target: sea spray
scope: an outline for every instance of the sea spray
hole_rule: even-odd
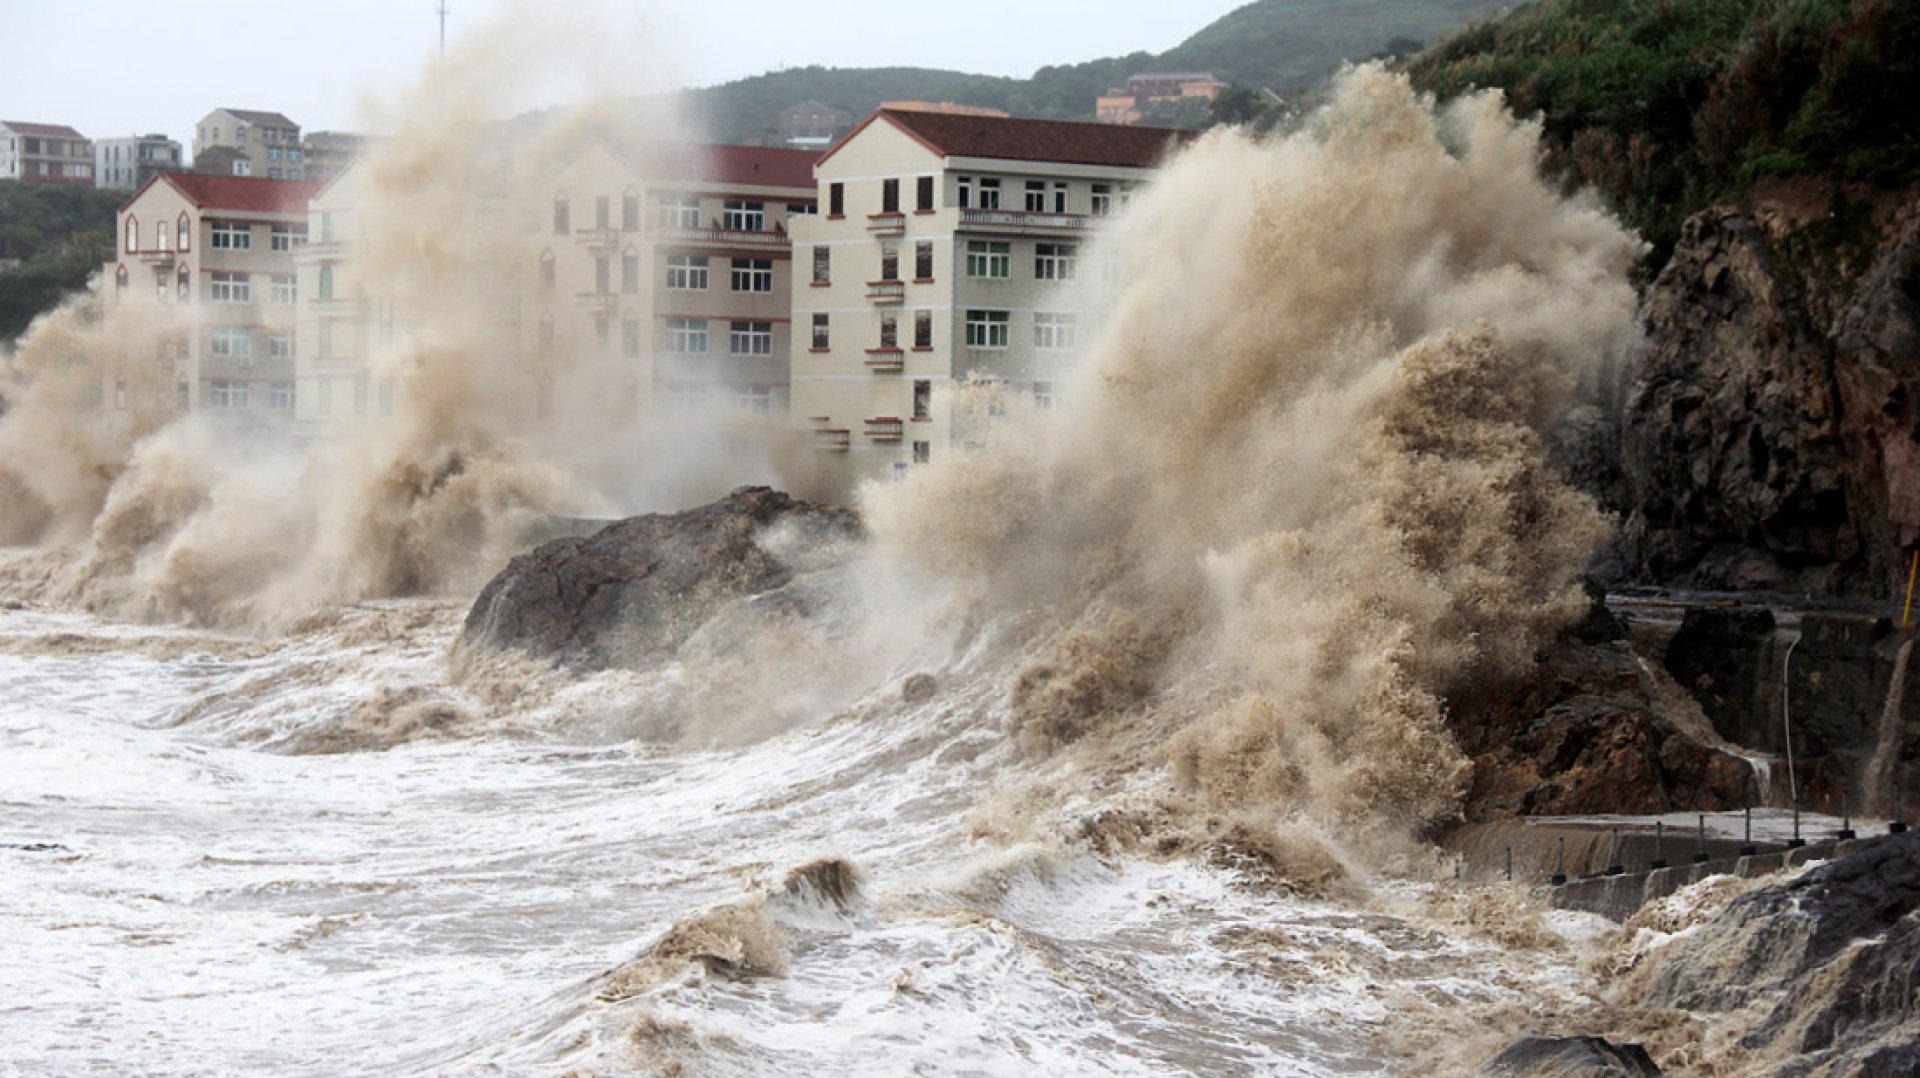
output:
[[[1624,343],[1635,301],[1626,274],[1639,244],[1588,198],[1564,196],[1539,173],[1537,124],[1512,119],[1496,94],[1472,95],[1439,110],[1392,73],[1365,67],[1343,76],[1329,105],[1296,134],[1270,140],[1214,131],[1170,164],[1090,261],[1119,283],[1059,411],[1024,414],[988,432],[981,447],[864,493],[870,521],[883,547],[960,586],[980,613],[1047,610],[1026,644],[1038,650],[1013,694],[1030,747],[1044,753],[1072,740],[1079,776],[1172,766],[1202,810],[1291,817],[1357,844],[1415,834],[1455,812],[1467,766],[1445,727],[1446,695],[1478,679],[1523,676],[1538,646],[1583,608],[1575,577],[1606,528],[1593,504],[1547,471],[1540,439],[1573,376]]]

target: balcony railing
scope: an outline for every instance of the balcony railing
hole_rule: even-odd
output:
[[[659,230],[660,237],[668,241],[715,245],[727,245],[782,248],[789,246],[789,237],[784,231],[662,226]]]
[[[577,241],[588,247],[611,247],[617,245],[620,237],[619,231],[610,227],[603,228],[588,228],[576,230],[575,234]]]
[[[898,441],[902,439],[904,431],[903,421],[897,417],[875,417],[864,420],[865,432],[868,438],[874,441]]]
[[[618,295],[610,291],[590,291],[576,293],[576,304],[580,309],[592,312],[610,312],[617,306]]]
[[[813,432],[816,449],[832,451],[837,450],[846,450],[850,448],[851,438],[850,431],[846,429],[817,429]]]
[[[134,253],[134,257],[145,263],[167,264],[173,262],[180,253],[170,248],[144,248]]]
[[[868,230],[871,234],[883,236],[895,236],[903,234],[905,230],[905,214],[898,212],[877,213],[869,216]]]
[[[867,298],[877,304],[900,304],[904,302],[905,288],[904,282],[897,280],[867,281]]]
[[[990,209],[964,208],[959,211],[961,226],[1016,229],[1070,230],[1083,231],[1101,227],[1106,218],[1099,216]]]
[[[866,366],[875,373],[898,373],[904,370],[904,352],[897,348],[868,349],[865,360]]]

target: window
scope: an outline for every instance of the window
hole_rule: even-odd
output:
[[[1112,189],[1110,184],[1093,184],[1091,194],[1091,214],[1095,216],[1105,216],[1110,214],[1112,210]]]
[[[640,260],[638,252],[630,248],[622,257],[622,292],[626,294],[637,294],[639,290],[639,274]]]
[[[332,264],[324,264],[320,265],[318,281],[318,298],[322,300],[331,300],[334,295],[334,277]]]
[[[893,314],[888,313],[882,315],[880,319],[879,343],[878,347],[883,350],[898,349],[897,317]]]
[[[708,322],[701,320],[670,318],[666,322],[667,329],[668,347],[671,352],[686,354],[705,354],[708,350]]]
[[[250,388],[246,382],[215,380],[208,382],[207,406],[216,409],[245,409],[250,407]]]
[[[271,230],[270,247],[273,252],[292,252],[306,243],[306,229],[291,225],[272,225]]]
[[[925,420],[931,418],[931,380],[916,380],[913,384],[912,409],[911,417],[916,420]]]
[[[333,322],[328,319],[321,319],[318,323],[318,337],[316,351],[316,358],[327,359],[332,357],[332,336]]]
[[[1010,245],[1006,242],[984,241],[968,241],[967,272],[968,277],[1005,279],[1010,277]]]
[[[754,415],[769,415],[771,411],[772,392],[771,387],[764,385],[743,385],[730,388],[730,402],[742,411]]]
[[[179,266],[176,275],[176,289],[178,300],[182,303],[190,302],[192,278],[186,263],[182,262]],[[156,269],[157,284],[164,299],[164,269]]]
[[[272,409],[278,411],[293,411],[295,404],[295,386],[294,382],[279,381],[271,384],[269,404]]]
[[[915,279],[921,281],[931,281],[933,277],[933,262],[934,246],[931,241],[921,241],[916,243],[915,250]]]
[[[611,228],[611,205],[609,196],[596,196],[595,205],[595,228],[604,230]]]
[[[830,248],[823,245],[813,247],[813,282],[822,285],[830,283]]]
[[[920,211],[930,211],[934,209],[934,176],[922,176],[916,180],[916,209]]]
[[[217,303],[246,303],[251,302],[250,280],[247,274],[224,272],[211,273],[209,296],[211,301]]]
[[[705,291],[708,287],[708,257],[702,256],[670,255],[666,261],[666,283],[668,289]]]
[[[972,178],[967,176],[958,176],[957,181],[958,196],[957,201],[960,208],[969,208],[972,204],[971,194],[972,190]]]
[[[932,312],[927,310],[915,311],[914,348],[927,349],[932,347]]]
[[[321,219],[322,243],[330,243],[334,241],[334,215],[332,211],[322,211]]]
[[[115,278],[116,290],[121,292],[125,291],[129,283],[129,272],[127,266],[123,264],[116,268]],[[161,293],[164,297],[164,280],[161,285]]]
[[[826,313],[815,313],[812,317],[812,349],[822,351],[828,350],[830,346],[829,339],[830,316]]]
[[[1009,344],[1009,313],[1005,311],[968,310],[966,316],[966,345],[971,348],[1005,349]]]
[[[1069,313],[1057,313],[1035,312],[1034,317],[1034,344],[1037,349],[1048,350],[1064,350],[1076,347],[1077,315]]]
[[[979,208],[993,210],[1001,208],[1001,181],[997,178],[982,178],[980,182],[979,201]]]
[[[278,161],[282,158],[280,147],[274,146],[270,146],[267,150],[267,156],[269,160]]]
[[[640,354],[640,325],[638,317],[634,312],[628,311],[623,318],[622,327],[622,345],[623,355],[629,358],[638,358]]]
[[[914,441],[912,445],[912,458],[914,464],[927,464],[930,460],[930,441]]]
[[[673,228],[698,228],[700,224],[700,202],[697,196],[687,195],[662,195],[660,199],[660,223],[662,227]]]
[[[552,232],[556,235],[566,235],[570,230],[570,215],[568,197],[563,193],[558,193],[554,198],[552,208]]]
[[[553,290],[556,280],[556,267],[554,254],[550,250],[542,252],[539,265],[540,281],[542,289],[549,292]]]
[[[1055,213],[1068,213],[1068,184],[1064,181],[1056,181],[1053,186],[1054,200],[1053,209]]]
[[[640,227],[640,201],[638,193],[635,189],[630,188],[623,194],[622,205],[622,230],[627,231],[637,231]]]
[[[1056,243],[1041,243],[1036,245],[1035,275],[1038,280],[1072,281],[1075,277],[1077,248],[1074,244]]]
[[[290,274],[273,274],[271,278],[270,298],[272,303],[290,305],[296,302],[297,288],[295,275]]]
[[[192,231],[190,217],[183,210],[176,220],[176,235],[179,251],[186,252],[191,249],[191,239]],[[304,243],[304,229],[301,237]]]
[[[162,251],[172,250],[172,239],[171,228],[168,222],[160,221],[155,224],[156,236],[156,249]]]
[[[1026,212],[1036,213],[1045,211],[1046,205],[1046,181],[1028,180],[1025,184],[1025,196],[1024,205]]]
[[[735,293],[771,293],[773,289],[773,274],[772,261],[765,259],[732,259],[731,264],[731,288]]]
[[[125,221],[125,234],[124,243],[127,253],[137,253],[139,249],[138,228],[138,219],[130,216]]]
[[[1033,394],[1035,407],[1041,410],[1053,410],[1056,400],[1053,383],[1046,381],[1034,381],[1033,386]]]
[[[610,293],[611,289],[611,261],[608,256],[600,255],[595,258],[595,293],[603,295]]]
[[[884,281],[899,281],[899,267],[898,248],[892,244],[887,244],[882,246],[880,279]]]
[[[596,343],[600,349],[604,350],[609,340],[610,322],[605,314],[594,316],[593,323]]]
[[[829,215],[836,217],[844,216],[844,183],[835,182],[829,185]]]
[[[249,330],[243,327],[223,327],[212,331],[209,338],[210,354],[216,357],[239,358],[249,358],[251,354],[251,335]]]
[[[737,356],[770,356],[772,352],[772,324],[768,322],[749,322],[735,321],[730,324],[730,354]]]
[[[245,224],[222,222],[217,222],[212,225],[211,236],[211,248],[218,250],[249,250],[251,246],[251,227]]]
[[[758,201],[728,200],[723,203],[722,226],[727,230],[763,231],[765,227],[764,203]]]
[[[882,181],[882,213],[898,213],[900,205],[900,184],[898,178],[890,178]]]
[[[275,333],[269,337],[269,357],[279,359],[290,359],[295,357],[295,337],[288,333]]]

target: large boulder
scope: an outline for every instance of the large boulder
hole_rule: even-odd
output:
[[[1656,1078],[1662,1073],[1641,1045],[1620,1045],[1592,1036],[1548,1037],[1532,1036],[1512,1043],[1488,1063],[1487,1073],[1502,1078]]]
[[[863,532],[855,512],[801,501],[765,487],[743,487],[714,503],[677,514],[646,515],[616,522],[589,536],[557,539],[516,558],[483,589],[466,619],[463,635],[466,646],[484,649],[516,649],[582,669],[638,666],[666,658],[704,626],[751,596],[768,596],[767,604],[787,609],[810,602],[808,590],[795,584],[799,574],[837,564]]]

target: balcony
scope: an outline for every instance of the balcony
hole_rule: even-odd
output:
[[[619,231],[610,227],[590,228],[576,230],[575,235],[576,241],[589,248],[610,248],[618,245],[620,237]]]
[[[869,215],[868,231],[874,236],[896,236],[903,235],[905,231],[905,214],[898,212],[884,213]]]
[[[721,246],[741,246],[765,248],[785,248],[789,246],[789,237],[784,231],[664,226],[657,231],[660,238],[668,242]]]
[[[610,313],[617,307],[618,295],[610,291],[576,292],[576,304],[580,309],[593,313]]]
[[[142,263],[167,265],[173,263],[180,253],[170,248],[143,248],[132,255]]]
[[[901,373],[904,369],[904,352],[898,348],[867,349],[865,363],[869,370],[875,373]]]
[[[867,281],[867,298],[872,302],[879,305],[898,305],[904,303],[905,283],[899,280]]]
[[[878,442],[897,442],[902,439],[904,432],[904,423],[899,417],[875,417],[864,420],[865,433],[870,440]]]
[[[813,430],[815,449],[827,451],[844,451],[849,449],[851,441],[850,431],[846,429],[817,429]]]
[[[1100,216],[990,209],[964,208],[959,210],[960,226],[998,231],[1024,232],[1031,231],[1066,231],[1085,232],[1102,227],[1107,218]]]

